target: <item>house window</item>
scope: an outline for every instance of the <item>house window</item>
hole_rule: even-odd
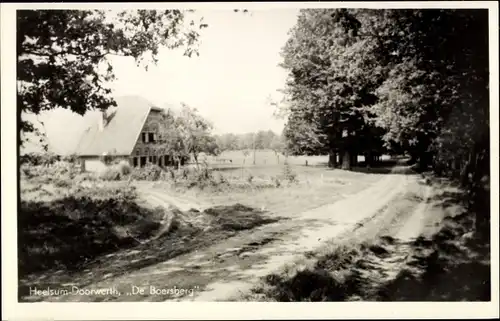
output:
[[[152,163],[153,161],[153,156],[149,156],[149,162]]]
[[[138,148],[137,150],[136,148],[136,155],[140,155],[141,154],[140,151],[142,151]]]
[[[153,156],[153,163],[156,164],[157,162],[157,157],[155,156]]]
[[[156,142],[155,141],[155,134],[151,132],[149,132],[148,135],[148,141],[152,143]]]
[[[143,156],[144,157],[140,157],[140,167],[144,167],[146,164],[146,162],[147,158]]]
[[[138,167],[138,161],[139,163],[138,157],[133,157],[133,167]]]
[[[148,156],[149,154],[149,148],[145,148],[144,153],[144,155]]]
[[[142,135],[142,142],[145,143],[147,142],[147,136],[145,132],[143,132]]]

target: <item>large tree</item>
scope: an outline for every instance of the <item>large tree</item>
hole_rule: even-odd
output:
[[[166,153],[173,156],[177,164],[180,164],[181,159],[191,156],[197,165],[199,165],[198,156],[202,153],[213,155],[217,155],[220,151],[216,138],[212,133],[213,125],[206,119],[200,115],[197,109],[191,107],[186,104],[182,104],[181,110],[177,112],[168,110],[162,114],[162,120],[159,127],[161,148],[165,149]]]
[[[208,26],[201,21],[185,21],[187,12],[179,10],[136,10],[116,12],[100,10],[19,10],[17,14],[17,79],[18,83],[17,104],[19,113],[37,115],[44,111],[56,108],[65,108],[81,115],[92,109],[104,110],[116,104],[110,94],[109,82],[114,78],[113,67],[107,58],[113,55],[131,57],[138,63],[146,67],[151,61],[155,64],[160,48],[183,48],[185,55],[190,56],[197,51],[198,29]],[[20,126],[21,135],[36,131],[36,127],[28,119],[22,118]]]
[[[362,107],[375,101],[372,90],[381,77],[380,70],[373,68],[377,65],[374,57],[366,54],[372,50],[373,44],[362,36],[362,24],[356,17],[357,10],[335,9],[305,9],[300,12],[297,24],[291,31],[290,37],[282,50],[283,60],[282,66],[290,72],[285,92],[291,102],[288,104],[289,116],[286,128],[289,148],[295,153],[320,153],[328,152],[330,156],[330,165],[334,165],[338,152],[344,168],[349,169],[359,153],[365,153],[361,148],[360,139],[362,133],[369,130]]]
[[[473,204],[487,204],[489,168],[489,104],[488,11],[483,9],[468,10],[450,9],[371,10],[366,9],[302,10],[284,50],[284,66],[291,73],[286,92],[290,100],[288,122],[286,128],[288,143],[300,153],[309,148],[320,152],[339,145],[346,152],[353,152],[350,146],[356,146],[359,152],[375,144],[380,145],[382,137],[386,147],[394,151],[408,153],[420,169],[432,168],[437,173],[458,178],[474,197]],[[486,215],[476,221],[485,223]],[[339,140],[338,129],[342,129],[343,135]],[[477,213],[489,212],[483,209]]]

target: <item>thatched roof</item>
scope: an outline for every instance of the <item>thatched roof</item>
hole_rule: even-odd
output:
[[[156,107],[144,98],[136,96],[124,96],[115,98],[117,107],[108,113],[107,118],[108,119],[102,131],[99,128],[99,124],[98,119],[85,130],[77,146],[75,153],[81,156],[100,156],[104,154],[127,156],[131,154],[149,113],[151,109],[163,110]]]

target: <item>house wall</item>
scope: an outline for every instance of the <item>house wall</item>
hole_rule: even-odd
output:
[[[100,172],[104,171],[107,167],[104,163],[99,157],[86,157],[82,158],[82,163],[83,167],[82,167],[84,171],[96,172]]]
[[[136,165],[141,166],[141,159],[145,160],[145,164],[150,164],[152,163],[163,167],[167,165],[171,165],[172,159],[166,153],[165,149],[161,147],[158,141],[160,139],[159,132],[159,124],[161,120],[161,111],[152,110],[148,116],[137,140],[131,156],[131,165],[134,166],[134,157]],[[152,137],[154,141],[150,141]]]

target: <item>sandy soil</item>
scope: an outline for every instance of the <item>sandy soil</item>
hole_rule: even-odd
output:
[[[388,231],[390,229],[398,231],[398,237],[409,238],[419,235],[427,224],[425,217],[427,212],[425,199],[430,193],[429,187],[419,184],[420,176],[407,173],[405,168],[396,167],[391,174],[384,175],[379,181],[363,191],[334,203],[304,212],[299,216],[241,233],[236,236],[202,250],[183,255],[159,264],[153,265],[123,276],[108,279],[85,288],[86,290],[115,288],[120,294],[105,297],[97,295],[69,295],[50,298],[51,301],[162,301],[169,300],[226,301],[236,300],[247,292],[263,277],[299,260],[306,254],[319,249],[329,243],[368,240]],[[399,202],[397,207],[392,206],[395,200],[408,198],[408,190],[413,192],[416,188],[421,198],[417,203],[417,207]],[[170,197],[151,192],[150,199],[158,204],[171,201]],[[177,201],[177,205],[192,207],[193,205]],[[151,287],[165,292],[150,293]],[[201,207],[205,204],[194,204]]]

